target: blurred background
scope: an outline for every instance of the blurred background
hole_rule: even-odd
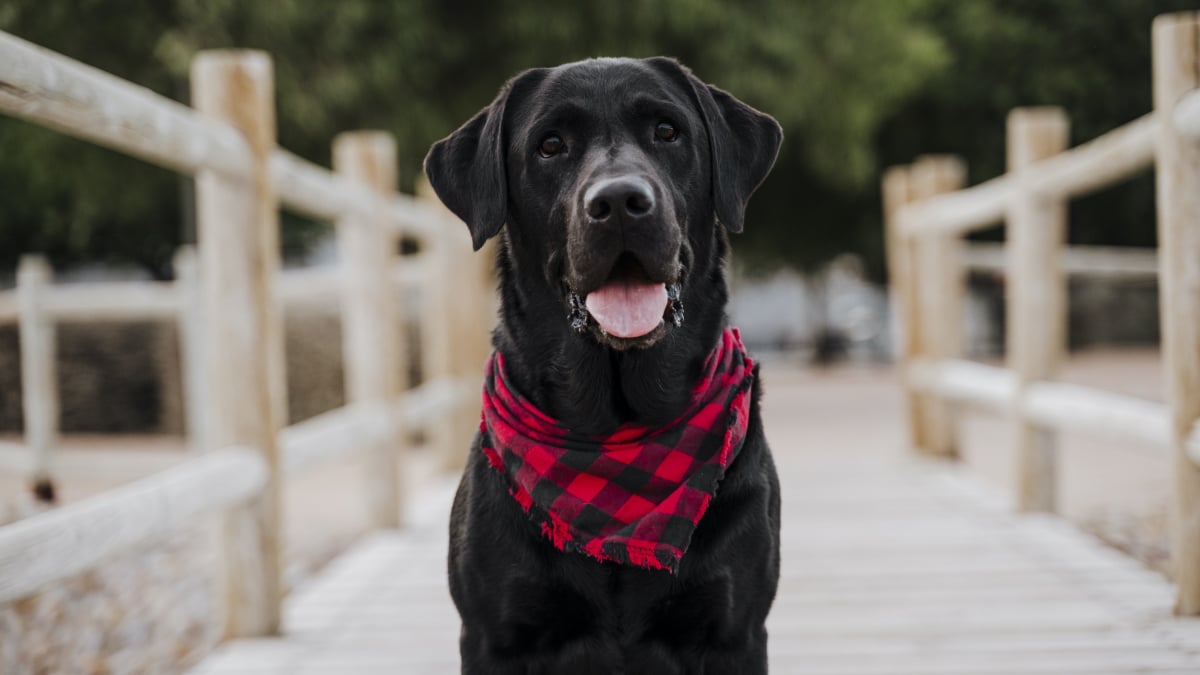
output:
[[[965,158],[971,185],[1004,173],[1006,116],[1014,106],[1060,105],[1070,117],[1072,144],[1090,139],[1150,111],[1150,24],[1156,15],[1200,6],[1196,0],[783,0],[568,3],[527,0],[272,0],[176,0],[107,2],[100,0],[6,0],[0,4],[0,29],[186,103],[190,60],[201,49],[244,47],[269,51],[275,62],[279,145],[328,167],[330,138],[344,129],[386,129],[398,139],[402,190],[411,193],[426,149],[491,100],[502,83],[516,71],[597,56],[674,55],[705,79],[778,118],[786,141],[774,171],[751,202],[745,233],[735,238],[733,317],[753,349],[772,361],[798,367],[887,364],[892,356],[879,185],[882,169],[923,154],[950,153]],[[175,250],[195,239],[191,179],[8,117],[0,116],[0,288],[12,288],[18,258],[33,251],[48,256],[59,280],[172,279]],[[58,345],[64,432],[179,435],[183,416],[174,325],[143,323],[62,325]],[[1160,398],[1161,379],[1152,350],[1158,338],[1156,285],[1151,275],[1140,281],[1072,280],[1069,341],[1081,353],[1076,378]],[[289,416],[300,420],[343,404],[340,336],[336,315],[315,310],[288,314]],[[1070,245],[1155,247],[1154,183],[1151,173],[1070,204]],[[1003,352],[1003,279],[984,260],[970,276],[968,352],[992,360]],[[1114,514],[1078,506],[1077,515],[1150,562],[1160,561],[1161,508],[1139,504]],[[0,324],[0,437],[22,431],[17,327]],[[283,240],[287,265],[317,264],[333,255],[333,228],[284,213]],[[294,580],[332,556],[356,531],[338,522],[318,542],[295,538]],[[61,618],[63,605],[43,604],[0,610],[0,632],[33,635],[38,617]],[[167,627],[181,637],[160,663],[174,663],[214,639],[212,630],[189,619]],[[18,481],[0,483],[0,523],[28,512]],[[150,579],[178,561],[167,554],[112,574]],[[315,511],[297,528],[315,530],[338,515]],[[61,635],[56,640],[109,640],[83,626],[84,637]],[[171,595],[205,603],[200,586]],[[303,492],[339,481],[328,472]],[[1000,227],[973,237],[1001,240]],[[80,485],[71,499],[105,486]]]
[[[950,152],[966,158],[972,184],[1003,172],[1005,115],[1017,105],[1061,105],[1071,118],[1073,141],[1090,139],[1149,110],[1149,24],[1154,15],[1196,6],[1194,0],[1107,0],[1100,11],[1088,0],[831,0],[807,2],[756,0],[732,5],[714,0],[582,2],[566,9],[559,3],[528,1],[407,0],[398,2],[290,0],[256,3],[214,0],[109,3],[100,1],[10,0],[0,7],[0,29],[186,102],[188,63],[198,48],[249,47],[271,51],[277,66],[279,144],[328,166],[329,140],[339,129],[384,128],[398,137],[402,185],[410,191],[428,146],[491,100],[501,83],[518,70],[601,55],[673,55],[710,81],[779,118],[787,134],[779,163],[750,206],[749,229],[735,241],[739,287],[752,297],[734,310],[750,341],[831,359],[847,349],[876,359],[886,354],[885,302],[869,289],[885,281],[879,189],[880,169],[926,153]],[[58,270],[95,271],[166,279],[178,244],[193,240],[190,179],[6,117],[0,129],[0,283],[10,283],[17,258],[23,252],[45,252]],[[1154,246],[1152,180],[1149,175],[1072,205],[1070,240],[1073,244]],[[284,223],[285,250],[292,260],[320,254],[329,228],[289,216]],[[996,325],[983,324],[975,349],[996,349]],[[1152,328],[1099,337],[1132,340],[1154,339]],[[979,320],[997,323],[986,294],[980,297]],[[0,427],[11,424],[11,402],[0,397]],[[0,333],[0,355],[11,350],[12,336]],[[1076,344],[1098,337],[1076,330]]]

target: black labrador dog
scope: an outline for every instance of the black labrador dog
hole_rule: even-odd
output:
[[[507,83],[493,102],[428,152],[424,170],[438,196],[470,229],[476,249],[499,233],[500,320],[492,341],[503,360],[506,382],[549,418],[576,432],[602,436],[629,422],[650,426],[670,423],[683,412],[707,356],[726,329],[728,231],[741,232],[746,202],[774,164],[783,135],[775,120],[699,79],[672,58],[602,59],[522,72]],[[505,476],[488,464],[477,436],[455,500],[450,525],[449,576],[453,599],[463,620],[461,640],[462,672],[472,675],[697,674],[767,673],[766,618],[776,591],[779,569],[779,485],[759,416],[760,386],[753,386],[745,439],[674,573],[598,560],[553,546],[512,496]]]

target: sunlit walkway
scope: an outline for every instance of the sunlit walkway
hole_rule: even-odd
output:
[[[768,373],[767,425],[784,481],[784,572],[770,624],[773,673],[914,675],[1200,673],[1200,621],[1182,621],[1171,617],[1172,589],[1159,575],[1055,518],[1019,516],[955,467],[915,460],[896,446],[901,435],[892,389],[786,376],[772,379]],[[362,542],[290,599],[286,607],[286,638],[227,644],[193,672],[202,675],[393,673],[441,675],[457,672],[457,617],[447,595],[445,576],[446,522],[452,483],[431,486],[403,534],[376,534]]]

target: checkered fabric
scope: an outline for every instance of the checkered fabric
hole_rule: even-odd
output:
[[[564,428],[512,389],[505,376],[503,357],[497,353],[488,361],[483,398],[483,450],[492,467],[506,476],[512,495],[557,549],[584,553],[598,560],[676,572],[696,528],[727,469],[740,450],[746,434],[754,367],[736,329],[725,329],[718,346],[707,356],[703,375],[693,389],[691,402],[685,413],[669,425],[654,428],[627,423],[605,437],[586,436]]]

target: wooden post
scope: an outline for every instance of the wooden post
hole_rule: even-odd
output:
[[[912,254],[913,244],[900,229],[899,210],[912,201],[912,166],[891,167],[883,176],[883,236],[887,249],[889,297],[892,308],[892,340],[900,373],[901,386],[904,390],[908,422],[908,449],[924,447],[922,415],[922,399],[912,385],[908,371],[918,355],[916,350],[919,340],[920,321],[917,315],[916,286],[913,282]]]
[[[421,320],[423,371],[430,380],[441,377],[462,381],[477,378],[482,382],[483,367],[491,348],[490,333],[496,316],[495,305],[494,261],[496,254],[494,239],[477,252],[473,251],[466,227],[445,209],[424,180],[418,183],[418,196],[446,213],[446,221],[432,241],[422,243],[432,269],[431,282],[423,290],[424,315]],[[454,413],[444,417],[431,426],[431,441],[443,459],[443,467],[452,470],[462,467],[479,426],[480,406],[478,397],[472,397],[456,406]]]
[[[203,290],[200,284],[197,253],[193,246],[182,246],[174,258],[175,280],[179,303],[177,321],[180,344],[181,364],[186,431],[189,449],[198,452],[210,447],[203,436],[208,426],[204,418],[205,392],[205,372],[203,304]]]
[[[909,333],[911,342],[908,348],[911,357],[937,361],[961,357],[963,349],[963,321],[966,291],[960,238],[953,234],[927,234],[908,237],[909,280],[914,324]],[[954,405],[931,394],[920,394],[916,397],[915,432],[916,447],[923,453],[944,458],[958,457],[956,412]],[[916,201],[959,189],[965,184],[966,168],[959,158],[951,156],[927,156],[918,158],[909,175],[909,195]]]
[[[920,409],[920,399],[909,378],[909,368],[916,356],[914,349],[918,342],[919,321],[917,317],[911,255],[913,247],[910,240],[900,231],[898,217],[899,210],[912,201],[912,166],[894,166],[884,173],[882,186],[885,226],[885,241],[889,280],[893,343],[907,410],[909,441],[909,449],[922,448]]]
[[[404,353],[395,309],[397,293],[389,272],[394,247],[381,213],[370,216],[352,215],[341,218],[337,223],[340,266],[342,271],[343,347],[347,399],[350,404],[378,404],[382,407],[396,400],[400,392],[399,382],[401,371],[399,355]],[[338,135],[333,146],[333,162],[335,170],[384,194],[393,194],[397,185],[397,153],[394,138],[385,132],[355,132]],[[390,438],[370,449],[366,463],[368,512],[376,528],[394,528],[400,525],[400,502],[397,453],[403,442],[399,427],[393,427]]]
[[[1006,346],[1008,367],[1018,376],[1017,401],[1030,384],[1055,378],[1064,354],[1066,341],[1067,283],[1061,262],[1066,238],[1066,200],[1038,194],[1036,185],[1023,178],[1022,169],[1065,150],[1069,142],[1069,120],[1060,108],[1016,108],[1008,115],[1007,130],[1008,171],[1016,176],[1017,188],[1007,214],[1007,327]],[[1057,470],[1056,433],[1030,424],[1021,410],[1012,411],[1015,447],[1017,507],[1024,512],[1056,512]]]
[[[1200,12],[1161,15],[1153,23],[1154,114],[1160,121],[1157,154],[1157,184],[1161,322],[1164,362],[1171,413],[1174,466],[1174,491],[1171,510],[1173,567],[1177,593],[1176,613],[1188,616],[1200,615],[1200,467],[1187,456],[1186,441],[1191,429],[1200,419],[1200,142],[1180,134],[1172,123],[1174,108],[1184,94],[1200,87]]]
[[[272,635],[279,631],[281,596],[280,461],[277,436],[286,413],[282,326],[273,291],[280,255],[277,199],[270,180],[269,156],[276,146],[272,63],[267,53],[247,51],[215,51],[199,53],[192,65],[192,97],[198,111],[238,128],[250,147],[254,162],[252,180],[238,180],[208,169],[196,175],[197,224],[207,333],[206,440],[209,450],[238,445],[261,451],[269,475],[261,495],[244,507],[230,510],[224,517],[222,539],[223,626],[228,637]]]
[[[45,295],[52,278],[51,268],[42,256],[28,255],[20,259],[17,280],[22,397],[25,441],[32,453],[31,488],[37,499],[46,502],[55,502],[55,488],[51,473],[51,454],[58,438],[59,420],[59,397],[56,366],[56,331],[53,319],[45,311]]]

